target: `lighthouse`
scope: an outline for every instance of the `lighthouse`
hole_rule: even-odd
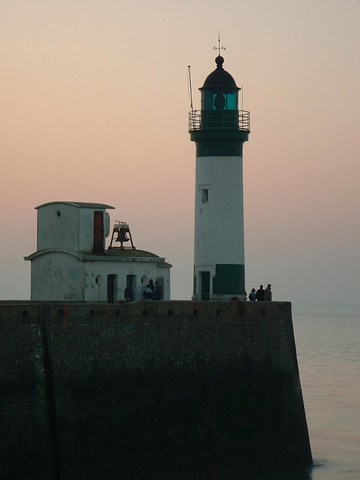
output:
[[[248,139],[250,131],[250,112],[239,109],[239,89],[234,79],[223,67],[224,60],[220,54],[215,58],[216,69],[208,75],[201,89],[201,110],[192,110],[189,114],[189,127],[190,139],[195,142],[196,148],[194,268],[194,300],[228,300],[234,298],[245,299],[244,223],[243,190],[243,145]]]

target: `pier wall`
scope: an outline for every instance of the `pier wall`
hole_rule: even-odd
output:
[[[174,480],[229,479],[269,472],[291,471],[306,468],[312,463],[311,453],[297,362],[290,302],[196,302],[180,301],[121,304],[77,304],[21,302],[0,303],[0,479],[75,480],[155,479]]]

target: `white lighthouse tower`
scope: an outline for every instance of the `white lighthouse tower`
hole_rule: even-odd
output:
[[[189,131],[191,140],[196,144],[195,240],[194,257],[194,300],[228,300],[234,297],[245,300],[244,233],[243,191],[243,143],[247,141],[250,133],[250,112],[238,109],[238,93],[240,89],[233,78],[223,67],[224,59],[220,54],[220,47],[219,54],[215,60],[217,68],[209,74],[201,88],[201,111],[192,110],[189,115]]]

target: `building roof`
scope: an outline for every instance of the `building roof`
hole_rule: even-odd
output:
[[[228,72],[223,69],[224,58],[219,55],[215,60],[217,67],[213,72],[209,74],[205,81],[203,87],[199,90],[204,90],[216,88],[228,88],[237,90],[241,90],[236,84],[234,79]]]
[[[171,267],[172,265],[165,261],[165,257],[159,257],[159,256],[147,251],[129,248],[129,249],[112,248],[106,250],[105,255],[107,257],[111,257],[111,259],[123,261],[144,261],[155,262],[162,265]]]
[[[164,260],[166,259],[147,251],[130,249],[111,248],[113,249],[108,249],[102,254],[97,254],[89,253],[87,254],[66,249],[48,249],[37,251],[23,258],[30,261],[45,254],[61,253],[71,255],[76,257],[82,261],[103,261],[112,262],[148,262],[160,264],[161,266],[168,267],[173,266]]]
[[[108,209],[114,209],[114,207],[106,204],[98,203],[82,202],[62,201],[51,201],[53,202],[48,202],[40,205],[34,208],[38,209],[48,205],[57,204],[63,204],[70,205],[74,206],[78,208],[103,209],[101,210]]]
[[[160,260],[162,258],[152,253],[147,251],[134,249],[130,248],[126,248],[120,249],[122,248],[113,247],[115,248],[107,249],[105,253],[106,255],[119,257],[126,258],[134,258],[151,257],[156,258]]]

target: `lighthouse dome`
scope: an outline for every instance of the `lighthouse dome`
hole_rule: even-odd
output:
[[[224,58],[222,56],[218,55],[215,60],[217,67],[214,71],[209,74],[206,79],[203,86],[200,90],[219,88],[226,88],[240,90],[236,83],[234,79],[228,72],[223,69]]]

